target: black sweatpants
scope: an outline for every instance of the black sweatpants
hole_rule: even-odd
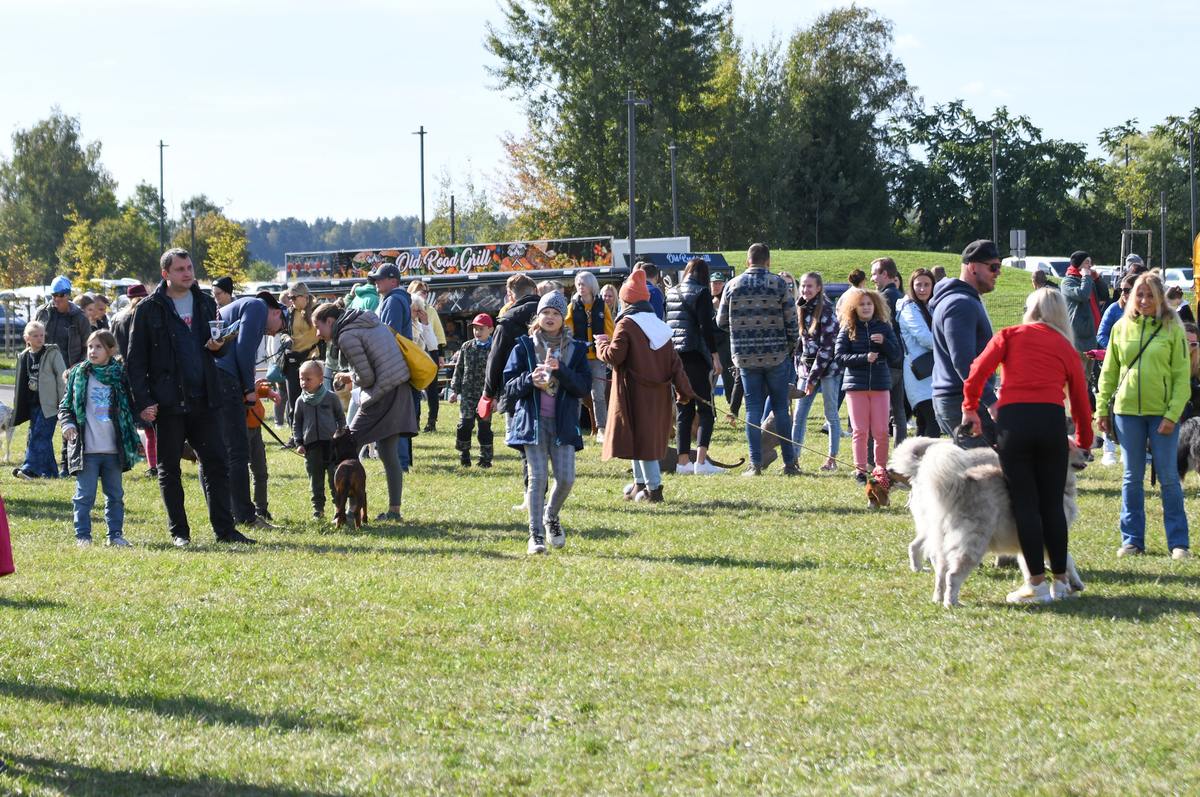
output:
[[[692,425],[698,413],[700,419],[696,441],[697,447],[708,447],[711,440],[715,419],[711,405],[712,395],[710,376],[712,369],[711,357],[707,357],[696,351],[682,353],[681,359],[685,373],[696,396],[704,401],[693,400],[684,405],[676,404],[676,438],[677,450],[680,454],[689,453],[690,447]]]
[[[1068,531],[1063,504],[1069,453],[1064,409],[1061,405],[1045,403],[1007,404],[998,408],[996,422],[997,444],[1001,466],[1011,496],[1021,548],[1032,576],[1045,575],[1044,552],[1049,554],[1052,573],[1065,574],[1068,545]]]
[[[916,428],[915,434],[919,437],[941,438],[941,431],[938,425],[932,399],[927,399],[918,403],[913,409]]]
[[[173,415],[159,414],[154,424],[157,444],[159,486],[167,513],[169,530],[172,536],[190,539],[190,528],[185,508],[180,464],[184,441],[191,445],[202,467],[200,477],[208,505],[210,523],[218,540],[227,538],[236,531],[231,506],[228,457],[224,433],[224,422],[220,410],[208,409],[205,397],[193,399],[191,412]]]

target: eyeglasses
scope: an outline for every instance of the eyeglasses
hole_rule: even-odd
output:
[[[69,296],[69,292],[54,292],[51,297],[58,298],[64,298]]]

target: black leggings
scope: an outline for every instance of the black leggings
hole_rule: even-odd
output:
[[[684,405],[676,404],[677,420],[676,436],[677,450],[681,455],[690,452],[691,433],[693,421],[699,414],[699,423],[696,440],[697,447],[709,447],[715,420],[713,409],[709,403],[712,399],[711,386],[709,376],[712,370],[711,357],[706,357],[699,352],[691,351],[680,355],[684,371],[691,385],[693,393],[705,402],[694,400]]]
[[[996,419],[997,446],[1001,465],[1012,501],[1019,539],[1031,577],[1045,575],[1044,558],[1048,553],[1052,573],[1065,574],[1068,548],[1068,532],[1063,503],[1069,455],[1064,408],[1060,405],[1045,403],[1006,404],[998,409]]]
[[[932,399],[926,399],[913,407],[913,413],[916,429],[915,435],[919,437],[941,438],[941,431],[937,421]]]

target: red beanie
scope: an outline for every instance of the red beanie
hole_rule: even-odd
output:
[[[650,295],[646,282],[646,276],[645,271],[639,269],[632,272],[627,280],[620,289],[619,296],[623,303],[630,304],[639,301],[649,301]]]

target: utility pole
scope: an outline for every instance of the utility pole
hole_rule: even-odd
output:
[[[1161,224],[1161,268],[1165,269],[1168,268],[1167,255],[1167,242],[1166,238],[1167,230],[1167,215],[1166,192],[1162,190],[1160,202]]]
[[[668,148],[670,152],[671,176],[672,198],[673,228],[673,236],[678,237],[678,215],[677,202],[676,179],[676,152],[678,148],[676,143],[672,141]]]
[[[164,167],[163,150],[170,145],[164,144],[161,139],[159,145],[160,153],[160,169],[159,222],[160,254],[166,251],[165,240],[165,208],[164,185]]]
[[[450,195],[450,241],[451,245],[455,245],[455,205],[454,196]]]
[[[998,202],[997,179],[997,158],[996,154],[997,138],[997,130],[992,128],[991,135],[992,187],[993,233],[992,240],[994,242],[998,241]]]
[[[627,99],[621,102],[627,105],[628,111],[629,180],[629,265],[631,270],[636,261],[636,237],[635,228],[636,224],[635,209],[635,108],[639,105],[651,105],[650,101],[635,99],[634,91],[628,90]]]
[[[195,225],[196,221],[194,213],[193,214],[190,223],[190,247],[189,251],[191,255],[192,260],[195,267],[199,267],[199,262],[197,258],[195,244]]]
[[[426,230],[425,207],[424,172],[424,136],[427,134],[422,125],[418,131],[412,134],[420,136],[420,176],[421,198],[421,227],[420,246],[426,247]]]
[[[1190,189],[1191,211],[1191,241],[1195,242],[1196,234],[1196,195],[1194,154],[1196,133],[1190,130],[1189,135],[1189,175]]]
[[[1131,213],[1131,204],[1127,201],[1126,213],[1125,228],[1128,230],[1132,228]],[[1129,162],[1129,145],[1125,144],[1125,168],[1126,176],[1128,176]],[[1132,249],[1132,238],[1131,240],[1131,247]]]

